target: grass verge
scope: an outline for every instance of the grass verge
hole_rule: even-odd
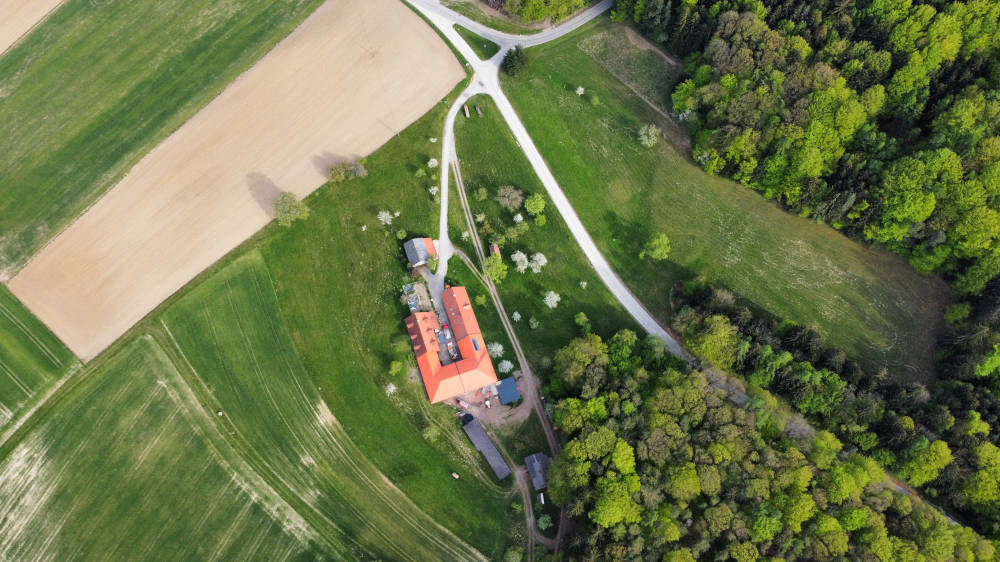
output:
[[[499,47],[496,43],[484,38],[473,32],[457,24],[454,27],[459,34],[469,45],[481,60],[488,60],[499,51]]]
[[[899,257],[854,242],[830,228],[789,214],[752,191],[730,181],[705,174],[675,147],[662,143],[648,150],[635,140],[639,126],[652,122],[667,130],[673,125],[580,48],[594,35],[608,32],[625,33],[624,26],[601,20],[556,41],[530,50],[527,70],[517,78],[503,77],[503,85],[544,157],[602,252],[629,286],[660,320],[669,321],[672,312],[669,297],[671,285],[698,276],[728,286],[738,297],[774,315],[817,328],[832,345],[843,349],[870,369],[886,365],[900,377],[926,380],[932,375],[932,354],[943,307],[949,299],[946,286],[937,278],[920,275]],[[654,263],[637,259],[644,244],[655,232],[667,233],[673,244],[671,256],[666,262]],[[580,84],[600,101],[596,106],[573,93]]]

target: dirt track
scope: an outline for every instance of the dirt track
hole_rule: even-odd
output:
[[[91,359],[176,290],[267,223],[280,189],[304,196],[320,186],[331,163],[372,152],[443,98],[464,75],[462,68],[434,31],[398,0],[339,0],[326,2],[294,32],[200,112],[141,160],[118,185],[45,247],[7,285],[80,359]]]
[[[49,13],[61,4],[63,0],[0,0],[0,54],[4,53],[20,38],[27,33]]]

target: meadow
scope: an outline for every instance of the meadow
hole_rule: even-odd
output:
[[[69,350],[4,287],[0,285],[0,443],[2,443],[8,425],[13,425],[20,415],[42,399],[51,387],[71,371],[79,368],[79,363]]]
[[[125,2],[93,2],[86,0],[68,0],[0,59],[0,182],[4,187],[0,194],[0,280],[10,276],[53,235],[61,230],[117,181],[154,146],[180,126],[318,7],[321,0],[214,2],[206,0],[179,3],[144,0]]]
[[[49,412],[0,462],[0,560],[110,560],[114,559],[207,560],[269,560],[312,559],[323,556],[322,542],[267,486],[242,469],[242,462],[222,443],[212,421],[189,392],[168,358],[152,339],[144,336],[126,344],[56,404],[47,405]]]
[[[475,21],[499,31],[514,34],[534,34],[542,30],[541,25],[524,23],[520,18],[507,16],[491,11],[483,5],[482,0],[442,0],[442,4],[450,9]]]
[[[758,194],[729,180],[707,175],[688,159],[686,147],[662,142],[649,150],[637,143],[637,131],[644,123],[655,123],[669,133],[677,126],[638,96],[632,89],[606,70],[604,66],[628,64],[634,57],[596,58],[592,37],[606,32],[625,33],[622,27],[603,19],[557,41],[529,50],[529,64],[521,77],[503,77],[503,85],[557,179],[607,259],[635,293],[660,320],[669,321],[672,311],[669,297],[672,285],[699,276],[729,288],[740,300],[778,317],[817,328],[831,345],[842,348],[869,368],[887,366],[896,377],[926,379],[932,375],[932,350],[939,330],[942,309],[950,297],[942,280],[920,274],[895,255],[855,243],[833,229],[787,213]],[[654,232],[665,232],[672,241],[671,257],[661,264],[638,259],[643,245]],[[626,67],[616,74],[626,77],[637,75]],[[587,90],[583,97],[573,93],[579,85]]]
[[[531,225],[525,234],[500,248],[508,269],[508,276],[497,286],[508,314],[520,313],[522,319],[514,324],[515,330],[533,367],[543,373],[546,360],[580,332],[573,318],[579,312],[586,313],[596,332],[609,335],[622,327],[638,328],[602,283],[573,239],[561,216],[546,198],[545,225],[536,225],[523,207],[518,211]],[[472,214],[482,214],[493,227],[500,231],[513,224],[514,212],[504,208],[494,199],[500,186],[512,185],[521,190],[526,198],[535,193],[545,194],[544,189],[492,101],[487,96],[476,96],[468,104],[481,106],[483,117],[459,118],[456,122],[456,146]],[[510,257],[516,251],[521,251],[530,257],[538,251],[549,260],[539,273],[516,271]],[[559,294],[561,299],[557,307],[551,310],[543,302],[544,293],[551,290]],[[462,230],[467,230],[464,219],[450,210],[450,221],[459,221]],[[533,316],[540,324],[533,330],[528,323]],[[487,196],[481,200],[476,193],[482,188]],[[488,237],[483,239],[484,247],[491,243]],[[452,204],[459,204],[455,196]]]

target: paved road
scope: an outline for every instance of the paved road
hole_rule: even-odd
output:
[[[499,67],[507,51],[515,45],[533,46],[554,40],[573,31],[601,14],[613,5],[613,0],[604,0],[560,25],[534,35],[521,36],[498,32],[453,12],[433,0],[410,0],[452,43],[466,59],[474,73],[469,87],[461,93],[447,116],[443,141],[441,185],[442,203],[440,223],[440,267],[437,273],[443,289],[443,277],[447,270],[447,261],[453,254],[447,228],[449,175],[447,171],[455,162],[454,123],[463,103],[476,94],[486,94],[493,98],[498,108],[572,234],[602,281],[625,308],[647,332],[661,338],[672,353],[689,360],[694,359],[644,307],[613,270],[590,236],[551,172],[519,117],[501,88],[499,78]],[[481,61],[452,25],[457,23],[468,28],[497,43],[502,48],[488,61]]]

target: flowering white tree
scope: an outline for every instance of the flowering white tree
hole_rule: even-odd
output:
[[[394,217],[398,217],[400,216],[400,212],[399,210],[395,210],[393,214]]]
[[[437,195],[439,191],[439,187],[437,186],[431,186],[428,190],[431,195],[433,196]]]
[[[584,96],[585,90],[583,86],[578,86],[575,91],[576,95],[580,96]]]
[[[487,349],[490,356],[495,359],[504,356],[504,347],[501,343],[497,342],[492,342],[487,345]]]
[[[427,163],[427,167],[430,169],[434,169],[438,167],[439,163],[438,159],[432,158],[430,159],[429,159]]]
[[[546,306],[552,309],[556,308],[560,302],[561,298],[559,294],[553,291],[548,291],[545,295],[543,300]]]
[[[461,235],[461,239],[464,241],[468,241],[470,239],[471,235],[469,231],[463,231]]]
[[[432,137],[428,139],[431,143],[435,143],[439,140],[435,137]]]
[[[396,392],[397,388],[395,384],[394,383],[390,383],[385,387],[386,395],[391,396]]]
[[[543,267],[547,264],[547,258],[541,253],[539,252],[534,254],[531,258],[530,267],[533,273],[539,273]]]
[[[585,289],[587,288],[588,282],[586,281],[580,281],[579,286],[580,284],[581,289]]]
[[[361,226],[361,230],[363,231],[367,231],[367,226],[368,225],[364,224]]]
[[[383,211],[379,211],[377,215],[377,219],[383,224],[387,226],[391,225],[393,221],[393,214],[388,211],[384,210]]]
[[[521,213],[518,213],[514,215],[513,220],[515,223],[519,223],[523,221],[523,217]]]
[[[486,219],[486,217],[484,213],[479,213],[474,216],[475,223],[483,223]]]
[[[520,273],[524,273],[529,266],[529,261],[527,256],[521,251],[517,251],[511,255],[511,259],[515,265],[516,271]]]
[[[511,319],[515,322],[519,322],[521,318],[521,314],[517,311],[516,311],[511,315]]]
[[[502,360],[498,365],[498,370],[503,374],[509,373],[513,370],[514,366],[512,362],[508,360]]]

